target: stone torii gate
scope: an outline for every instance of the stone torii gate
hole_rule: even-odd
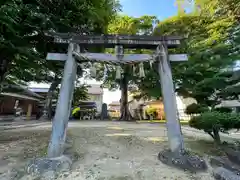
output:
[[[48,153],[49,157],[56,157],[61,155],[65,139],[65,134],[67,127],[69,113],[70,113],[74,84],[76,77],[76,71],[77,61],[81,63],[89,61],[94,62],[100,62],[116,64],[128,64],[144,62],[154,60],[159,62],[159,72],[161,83],[164,105],[167,121],[167,127],[170,147],[171,151],[178,151],[183,149],[183,141],[180,128],[180,125],[177,114],[177,110],[176,99],[173,84],[171,69],[169,61],[186,61],[188,57],[184,54],[176,55],[168,55],[168,48],[177,48],[180,44],[181,37],[174,36],[166,37],[140,36],[131,36],[113,35],[95,36],[77,35],[69,34],[53,33],[55,43],[68,44],[68,54],[49,53],[46,60],[58,60],[65,61],[64,75],[62,80],[60,93],[55,115],[53,119],[52,137],[49,145],[49,149]],[[85,46],[92,46],[115,47],[115,55],[111,54],[95,53],[81,53],[80,50]],[[155,49],[155,53],[153,55],[145,54],[124,54],[124,48],[132,48]]]
[[[184,38],[177,36],[163,36],[159,37],[149,36],[144,36],[112,35],[94,36],[63,33],[47,33],[48,36],[54,37],[54,42],[58,44],[68,45],[68,54],[54,53],[48,53],[47,60],[65,61],[64,73],[63,77],[55,115],[53,119],[52,132],[48,150],[48,158],[55,159],[62,156],[66,137],[66,133],[70,112],[74,88],[74,83],[76,79],[77,63],[90,62],[98,62],[118,64],[128,64],[144,62],[153,60],[159,62],[158,70],[160,76],[164,107],[167,121],[166,125],[170,149],[169,153],[180,154],[184,149],[183,136],[182,138],[180,123],[178,119],[176,99],[175,94],[170,64],[170,61],[187,61],[187,55],[184,54],[168,55],[168,48],[176,48],[180,46],[180,41]],[[93,46],[101,46],[107,48],[115,48],[115,55],[111,54],[95,53],[83,53],[84,48]],[[151,49],[156,51],[153,55],[145,54],[124,54],[124,48],[130,49],[132,48]],[[159,155],[159,159],[161,160],[162,155]],[[165,163],[169,164],[167,159]]]

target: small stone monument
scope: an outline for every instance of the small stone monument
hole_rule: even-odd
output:
[[[105,103],[103,104],[102,105],[102,109],[101,116],[101,120],[109,119],[108,111],[107,106],[107,104]]]

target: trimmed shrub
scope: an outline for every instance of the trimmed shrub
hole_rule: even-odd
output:
[[[195,129],[203,130],[207,133],[213,138],[216,143],[221,143],[220,137],[219,134],[220,131],[225,131],[225,132],[232,129],[239,129],[240,127],[240,114],[238,113],[226,113],[214,111],[210,111],[212,112],[206,112],[201,114],[201,115],[193,117],[191,119],[189,122],[190,127],[197,128]]]
[[[214,109],[215,111],[228,113],[232,112],[232,109],[231,108],[223,107],[219,107],[221,108],[216,108]]]
[[[146,114],[154,119],[157,117],[157,108],[151,107],[150,107],[146,109]]]
[[[191,104],[188,106],[187,107],[185,111],[186,114],[198,114],[202,113],[209,110],[208,109],[207,107],[202,107],[204,106],[194,103],[192,104]]]

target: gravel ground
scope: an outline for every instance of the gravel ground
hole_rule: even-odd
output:
[[[46,151],[50,135],[50,131],[43,129],[38,131],[32,130],[25,131],[18,129],[19,130],[7,131],[1,131],[0,134],[0,180],[28,180],[20,177],[25,174],[25,166],[29,159],[36,157],[42,157],[46,155]]]
[[[69,128],[68,135],[72,141],[73,146],[71,150],[75,155],[75,160],[73,166],[72,171],[61,175],[58,179],[81,180],[160,180],[164,179],[171,180],[213,180],[210,167],[208,172],[204,173],[193,174],[176,169],[162,164],[157,158],[158,153],[167,146],[166,130],[163,126],[159,126],[147,124],[137,124],[105,122],[82,122],[80,123],[70,123]],[[24,164],[30,159],[37,156],[43,156],[45,155],[50,133],[49,125],[35,128],[23,128],[21,133],[19,129],[9,131],[0,138],[1,142],[0,155],[0,180],[9,180],[3,177],[8,170],[14,168],[20,169],[23,174]],[[194,152],[201,153],[206,159],[209,153],[214,153],[213,144],[205,141],[199,142],[194,138],[185,137],[186,147],[191,147]],[[20,180],[25,180],[30,179],[27,175]]]
[[[205,173],[193,174],[176,169],[162,164],[157,158],[158,153],[165,147],[167,146],[167,139],[164,132],[160,131],[139,129],[125,129],[118,126],[114,127],[109,127],[101,128],[103,127],[81,128],[75,128],[70,131],[73,138],[74,145],[74,149],[79,156],[79,159],[74,163],[73,172],[65,179],[82,180],[151,180],[160,180],[164,179],[171,180],[199,180],[212,179],[210,172]]]

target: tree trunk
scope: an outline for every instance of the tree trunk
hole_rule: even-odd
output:
[[[216,144],[221,144],[221,138],[220,140],[219,130],[215,128],[213,128],[213,132],[214,140]]]
[[[5,59],[0,57],[0,94],[2,91],[2,84],[5,78],[6,73],[8,69],[8,66],[10,62],[9,61]]]
[[[44,110],[43,114],[41,118],[41,120],[48,120],[46,119],[51,120],[52,118],[52,100],[54,92],[59,84],[60,84],[61,81],[62,80],[56,77],[52,83],[51,84],[47,94],[45,106],[44,104]]]
[[[128,74],[127,72],[128,70],[125,66],[124,71],[124,73],[120,83],[121,93],[121,99],[120,106],[121,116],[119,120],[124,121],[129,121],[133,120],[133,118],[130,113],[129,111],[128,100],[128,84],[129,80],[128,78]]]
[[[2,93],[3,87],[3,82],[5,78],[5,76],[7,72],[9,63],[10,63],[9,61],[1,57],[0,58],[0,94]],[[1,95],[0,98],[0,108],[2,105],[3,101]]]

